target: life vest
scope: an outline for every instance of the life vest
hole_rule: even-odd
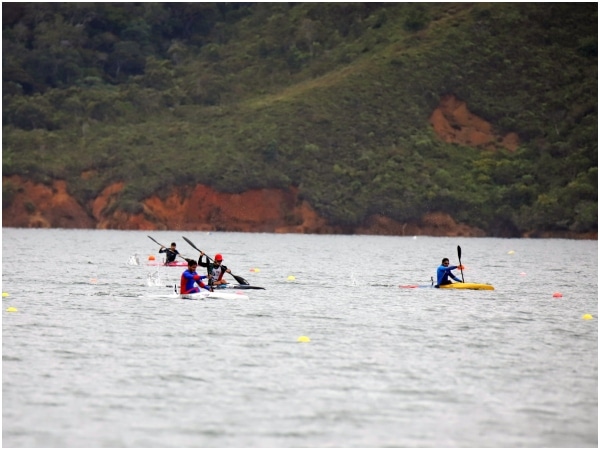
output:
[[[213,265],[212,267],[211,276],[212,281],[221,281],[221,280],[226,272],[226,267],[222,265],[221,264],[218,268]]]

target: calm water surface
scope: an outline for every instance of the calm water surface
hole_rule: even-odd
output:
[[[278,235],[272,234],[72,230],[3,229],[2,277],[3,447],[598,447],[598,241],[359,236]],[[148,234],[167,246],[174,240],[184,256],[198,256],[180,237],[184,235],[209,254],[220,252],[234,273],[267,290],[248,291],[249,301],[193,301],[176,299],[166,285],[177,283],[182,269],[147,266],[148,256],[160,257]],[[457,245],[461,245],[465,281],[494,284],[496,291],[448,291],[398,288],[403,284],[427,284],[444,256],[457,263]],[[137,255],[141,265],[129,265],[130,257]],[[297,342],[300,335],[310,337],[310,342]]]

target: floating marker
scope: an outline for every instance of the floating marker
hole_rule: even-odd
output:
[[[584,314],[582,317],[582,319],[587,320],[592,320],[593,318],[594,317],[590,314]]]
[[[92,278],[91,280],[90,278],[90,283],[93,284],[97,284],[97,280],[96,278]]]
[[[520,274],[521,276],[525,276],[527,274],[525,272],[521,272]]]
[[[555,292],[553,295],[554,298],[560,298],[564,296],[559,292]]]
[[[291,275],[287,277],[287,281],[295,281],[296,277],[295,279],[295,276]]]
[[[513,250],[511,250],[507,253],[509,254],[513,254],[516,252]]]
[[[305,336],[301,336],[296,340],[299,342],[306,343],[311,341],[309,337]]]
[[[18,311],[17,308],[10,306],[12,307],[9,307],[5,310],[8,312],[16,312]]]
[[[256,273],[260,272],[260,269],[256,268],[252,268],[251,270],[250,268],[250,272],[254,272]]]
[[[155,260],[155,256],[153,255],[149,255],[148,258],[148,260],[153,261]]]
[[[6,292],[2,292],[2,297],[5,298],[3,297],[7,297],[10,295]]]

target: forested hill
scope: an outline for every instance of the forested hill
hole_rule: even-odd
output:
[[[460,222],[485,230],[490,236],[518,236],[531,231],[597,232],[598,68],[597,49],[598,3],[55,3],[3,3],[3,208],[9,207],[19,188],[7,179],[16,175],[41,184],[63,179],[80,205],[88,205],[107,185],[126,182],[115,208],[128,213],[140,213],[142,201],[153,194],[165,195],[173,186],[207,185],[219,191],[239,193],[258,188],[296,189],[320,216],[343,227],[353,227],[378,214],[400,222],[416,219],[431,211],[446,212]],[[458,139],[467,126],[439,107],[450,101],[468,118],[488,125],[495,140],[470,138]],[[445,118],[446,135],[431,125],[436,112]],[[511,136],[512,146],[503,145],[504,137]]]

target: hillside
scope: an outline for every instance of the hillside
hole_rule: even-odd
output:
[[[282,231],[359,233],[366,228],[394,232],[438,213],[472,230],[472,235],[507,236],[597,236],[597,3],[531,3],[417,3],[3,3],[3,226],[198,227],[270,231],[256,216],[246,228],[227,224],[226,217],[251,214],[243,208],[260,209],[246,202],[228,215],[223,205],[251,192],[276,192],[280,199],[266,209]],[[73,221],[46,212],[50,197],[58,193],[67,197],[81,218]],[[185,218],[169,222],[160,211],[170,204]],[[32,197],[29,193],[47,186],[51,196]],[[16,223],[18,212],[41,220]],[[311,217],[320,227],[300,227]]]

